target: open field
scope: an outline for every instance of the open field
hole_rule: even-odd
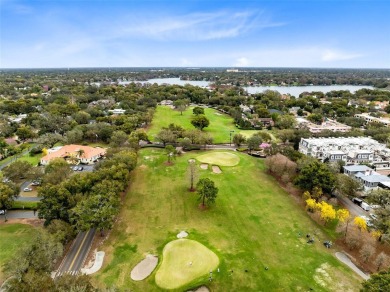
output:
[[[166,289],[174,289],[183,286],[200,277],[209,274],[210,271],[214,271],[218,266],[219,260],[215,253],[214,253],[206,247],[198,242],[193,240],[183,239],[175,240],[169,243],[164,247],[163,254],[163,260],[156,274],[156,282],[159,287]]]
[[[234,131],[232,135],[240,133],[248,137],[259,131],[253,130],[241,130],[235,127],[233,119],[229,115],[223,114],[216,110],[209,108],[205,108],[205,115],[210,121],[210,125],[203,130],[211,135],[214,139],[214,143],[230,143],[230,131]],[[166,127],[170,124],[173,123],[187,129],[194,129],[194,127],[191,123],[191,119],[193,115],[192,111],[193,107],[190,107],[181,115],[179,111],[174,110],[167,106],[157,106],[152,123],[147,132],[148,136],[151,141],[155,141],[155,137],[162,127]]]
[[[133,267],[149,253],[159,255],[159,269],[161,265],[163,248],[169,242],[176,239],[176,234],[182,230],[189,232],[188,239],[195,240],[212,250],[220,258],[219,272],[214,272],[213,281],[209,282],[207,274],[178,289],[180,291],[203,284],[209,286],[212,291],[307,291],[311,288],[315,291],[358,291],[361,279],[334,257],[334,249],[327,250],[321,242],[328,239],[334,240],[332,233],[326,234],[319,225],[312,221],[300,205],[278,186],[275,180],[264,172],[264,161],[241,153],[234,153],[240,157],[239,165],[223,168],[223,174],[214,174],[209,170],[199,170],[200,177],[210,177],[219,189],[216,205],[206,210],[199,209],[197,195],[188,191],[189,183],[186,177],[187,160],[209,152],[191,152],[177,158],[173,166],[167,166],[164,151],[148,148],[139,152],[139,164],[132,174],[130,190],[126,198],[117,223],[103,247],[106,254],[104,266],[94,277],[96,284],[103,284],[133,291],[162,291],[155,283],[156,270],[144,281],[135,282],[130,279],[130,273]],[[316,234],[316,242],[312,245],[306,243],[306,233]]]
[[[3,265],[7,260],[13,256],[18,249],[22,246],[29,244],[32,238],[33,233],[35,232],[33,227],[29,225],[21,224],[0,224],[0,284],[5,280],[3,270]],[[0,220],[3,220],[2,215]]]

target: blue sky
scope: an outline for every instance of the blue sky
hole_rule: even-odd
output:
[[[126,0],[46,0],[36,1],[0,0],[0,68],[106,67],[244,67],[305,67],[346,68],[390,68],[390,0],[285,0],[231,1],[227,0],[201,1],[184,0],[178,1]]]

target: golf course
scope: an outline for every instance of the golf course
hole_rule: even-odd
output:
[[[163,150],[149,148],[140,150],[138,166],[131,174],[130,185],[117,221],[108,238],[100,248],[106,255],[102,269],[92,277],[97,286],[117,287],[121,291],[153,291],[170,290],[181,291],[205,285],[212,291],[359,291],[361,279],[335,258],[335,248],[327,249],[321,244],[325,240],[333,240],[334,232],[325,233],[322,226],[313,222],[296,200],[279,187],[276,181],[265,172],[264,161],[239,152],[219,151],[192,151],[177,157],[171,165],[166,164],[167,156]],[[219,190],[215,204],[204,209],[199,207],[197,192],[189,192],[188,161],[194,158],[198,167],[202,163],[224,165],[227,153],[232,162],[222,168],[222,173],[216,175],[210,168],[204,169],[198,168],[198,178],[211,178]],[[148,253],[158,256],[158,265],[149,277],[141,281],[132,280],[129,273]],[[305,235],[309,233],[315,236],[315,244],[308,244]],[[177,239],[176,235],[183,230],[189,233],[185,240]],[[185,248],[183,242],[190,242]]]
[[[259,131],[256,130],[239,130],[234,124],[233,118],[214,109],[210,108],[204,108],[205,116],[209,119],[210,123],[209,127],[203,129],[203,131],[210,134],[213,138],[213,143],[229,143],[230,139],[230,131],[233,135],[238,133],[242,134],[247,138]],[[167,106],[158,106],[156,109],[153,120],[150,127],[147,132],[148,136],[151,141],[156,141],[155,138],[162,127],[168,127],[172,123],[180,126],[187,130],[191,129],[195,129],[191,122],[191,118],[194,116],[192,111],[193,107],[189,107],[182,113]]]

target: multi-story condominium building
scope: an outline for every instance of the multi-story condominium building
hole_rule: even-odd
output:
[[[354,117],[363,119],[367,122],[365,123],[380,123],[388,127],[390,126],[390,119],[384,118],[379,118],[371,116],[367,113],[364,113],[360,114],[355,114]]]
[[[371,163],[378,161],[388,160],[388,155],[390,155],[389,149],[386,148],[386,145],[380,143],[368,137],[350,137],[346,138],[342,137],[343,138],[302,138],[299,147],[299,152],[309,156],[314,157],[322,161],[334,161],[341,160],[348,164]]]

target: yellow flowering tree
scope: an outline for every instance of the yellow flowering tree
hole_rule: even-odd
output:
[[[367,230],[367,226],[366,222],[363,218],[359,217],[355,217],[354,220],[354,225],[357,226],[361,233],[362,230]]]
[[[323,219],[325,223],[325,226],[330,220],[334,220],[336,217],[336,212],[332,205],[329,204],[323,201],[320,204],[319,202],[320,212],[321,216],[320,214],[321,219]]]
[[[347,236],[348,226],[349,224],[350,214],[349,210],[345,209],[340,209],[336,211],[336,216],[340,223],[342,223],[346,222],[345,234],[345,238]]]
[[[310,198],[306,200],[306,208],[309,210],[307,211],[314,212],[317,206],[317,204],[315,200]]]

